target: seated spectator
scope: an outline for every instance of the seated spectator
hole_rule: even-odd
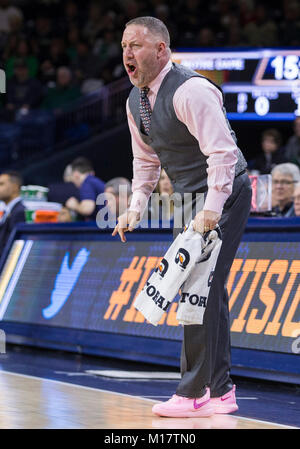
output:
[[[298,167],[294,164],[290,163],[283,163],[285,164],[280,164],[274,167],[272,171],[272,202],[274,206],[272,210],[276,216],[287,217],[293,216],[294,212],[293,201],[294,188],[295,184],[300,181],[300,171]]]
[[[80,13],[79,5],[75,1],[71,0],[67,0],[69,1],[64,2],[63,7],[64,9],[62,17],[60,19],[60,26],[59,26],[63,33],[66,33],[68,29],[72,26],[81,26],[82,24],[82,16]]]
[[[73,61],[76,60],[77,56],[77,46],[80,40],[80,32],[78,26],[74,25],[71,25],[68,31],[67,35],[66,50],[72,64]]]
[[[201,28],[197,35],[197,46],[201,47],[212,47],[216,46],[216,42],[215,33],[212,28],[208,27],[204,27],[202,28]]]
[[[298,0],[288,0],[283,2],[282,8],[284,16],[282,21],[279,25],[280,42],[282,46],[292,46],[299,47],[300,43],[300,5]]]
[[[115,58],[120,56],[120,46],[117,41],[116,36],[113,30],[108,29],[101,33],[101,37],[97,38],[93,47],[93,52],[99,59],[105,63],[108,59]]]
[[[34,78],[37,77],[39,64],[38,60],[34,54],[33,54],[31,46],[27,40],[23,38],[18,41],[15,52],[11,54],[8,58],[6,62],[5,69],[7,79],[11,79],[14,75],[15,67],[16,62],[21,59],[24,60],[28,68],[28,73],[30,78]]]
[[[250,22],[246,24],[243,30],[243,33],[249,45],[254,47],[263,46],[274,46],[278,45],[278,30],[276,22],[270,17],[270,12],[265,5],[261,4],[257,4],[255,8],[255,20]]]
[[[300,182],[298,182],[295,186],[293,195],[294,207],[294,212],[295,216],[300,217]]]
[[[288,161],[298,165],[300,168],[300,117],[296,117],[293,127],[294,129],[294,135],[290,137],[285,147],[285,151],[286,157]]]
[[[103,24],[102,7],[100,3],[96,3],[95,1],[91,1],[88,7],[88,16],[87,20],[84,25],[82,31],[83,35],[90,43],[94,42],[94,41],[96,37],[103,28]]]
[[[170,180],[165,170],[163,168],[161,171],[159,180],[153,196],[152,195],[149,204],[149,219],[156,220],[169,220],[173,218],[174,214],[174,202],[169,198],[174,192],[174,190]],[[142,218],[145,219],[146,215]],[[158,195],[154,194],[160,194]]]
[[[15,62],[15,76],[7,82],[7,88],[5,112],[6,112],[5,116],[7,120],[13,120],[17,118],[16,114],[26,115],[31,109],[37,108],[41,104],[43,93],[43,88],[40,81],[29,77],[28,67],[25,61],[22,59]]]
[[[117,177],[108,181],[105,185],[105,194],[112,194],[107,196],[107,205],[111,213],[114,217],[118,217],[120,215],[125,212],[129,205],[130,198],[132,193],[131,188],[131,182],[126,178],[121,177]]]
[[[50,86],[50,82],[55,82],[57,69],[60,67],[68,67],[70,63],[70,59],[67,52],[65,43],[62,38],[57,37],[52,39],[49,50],[49,53],[41,58],[40,75],[42,81]]]
[[[277,165],[286,162],[286,159],[284,155],[284,151],[281,147],[281,136],[279,132],[275,129],[268,129],[263,132],[262,137],[261,145],[262,149],[262,153],[255,159],[253,167],[254,169],[259,171],[261,175],[262,174],[270,174],[275,165]]]
[[[79,190],[72,181],[72,169],[71,165],[67,165],[64,171],[63,178],[63,182],[53,183],[48,186],[49,190],[48,195],[48,201],[55,202],[65,205],[69,198],[74,197],[79,201],[80,197]]]
[[[99,57],[92,53],[89,46],[88,41],[80,40],[77,44],[76,48],[77,54],[72,63],[71,67],[75,75],[77,82],[81,83],[83,81],[87,79],[94,78],[98,78],[99,71],[102,65]]]
[[[79,190],[80,196],[79,202],[75,197],[71,197],[66,203],[66,207],[71,210],[82,216],[86,222],[96,220],[96,216],[100,207],[96,205],[96,201],[99,194],[104,193],[104,189],[105,185],[103,181],[95,176],[93,168],[89,160],[83,157],[76,158],[71,165],[72,169],[72,181]]]
[[[72,75],[71,70],[67,67],[61,67],[57,70],[56,79],[56,87],[49,87],[45,98],[42,105],[44,108],[54,110],[58,112],[68,109],[69,104],[81,97],[80,89],[72,84]]]
[[[13,171],[5,171],[0,174],[0,201],[3,201],[5,205],[4,212],[0,219],[0,258],[11,232],[17,223],[25,222],[25,209],[20,196],[20,191],[22,183],[22,179],[18,173]]]
[[[51,18],[42,12],[37,15],[32,32],[30,37],[32,44],[36,46],[37,51],[39,60],[43,60],[49,53],[51,42],[54,35],[53,27]]]
[[[16,17],[20,20],[24,19],[23,18],[23,14],[21,10],[17,7],[13,5],[11,5],[11,1],[9,0],[0,0],[0,32],[9,33],[12,31],[11,28],[11,21]]]

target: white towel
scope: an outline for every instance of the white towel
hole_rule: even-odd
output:
[[[153,273],[140,293],[137,297],[134,303],[135,308],[140,311],[149,322],[156,326],[177,294],[181,286],[183,294],[178,308],[177,317],[178,321],[182,324],[202,324],[205,309],[214,269],[221,245],[220,233],[219,229],[211,231],[203,235],[193,230],[193,220],[190,225],[181,233],[176,238],[166,253],[159,266]]]

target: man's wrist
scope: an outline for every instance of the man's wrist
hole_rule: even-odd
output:
[[[203,210],[207,210],[215,212],[221,215],[222,213],[223,208],[224,204],[228,198],[228,194],[223,192],[218,191],[214,189],[209,189],[206,198],[203,208]]]

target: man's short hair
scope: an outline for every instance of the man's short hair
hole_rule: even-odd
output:
[[[94,171],[93,170],[93,168],[92,164],[87,158],[83,157],[78,157],[71,163],[72,171],[78,171],[83,174]]]
[[[290,163],[284,163],[276,165],[272,170],[271,173],[273,175],[276,173],[281,173],[279,174],[290,176],[294,181],[295,182],[299,182],[300,180],[300,172],[299,168],[296,164]]]
[[[7,175],[12,183],[17,184],[20,189],[23,183],[23,179],[22,176],[19,172],[11,170],[5,170],[0,173],[0,175]]]
[[[170,47],[170,37],[169,32],[166,26],[161,20],[154,17],[148,16],[144,16],[142,17],[138,17],[127,22],[125,26],[126,27],[130,25],[140,25],[146,27],[151,33],[155,35],[159,35],[163,40],[166,43],[167,47]]]
[[[127,192],[130,196],[131,192],[131,183],[127,178],[121,177],[115,177],[117,178],[113,178],[106,183],[105,186],[105,190],[108,188],[112,188],[115,194],[117,195],[119,194],[119,190],[121,186],[125,186],[127,188]]]

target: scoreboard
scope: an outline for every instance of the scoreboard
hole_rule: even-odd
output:
[[[229,119],[234,120],[294,120],[296,116],[300,116],[300,50],[288,49],[256,49],[258,50],[228,51],[180,51],[172,53],[172,60],[194,70],[212,80],[222,88],[225,96],[225,105]]]

